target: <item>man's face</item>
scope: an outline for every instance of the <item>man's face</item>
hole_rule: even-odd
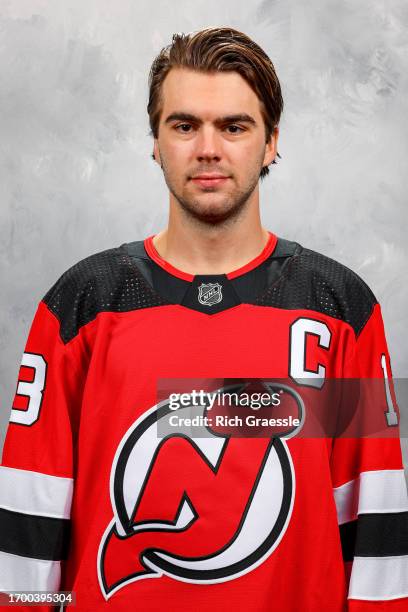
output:
[[[170,71],[162,85],[163,108],[160,119],[158,139],[154,143],[155,158],[162,166],[166,182],[171,194],[187,214],[203,222],[216,224],[237,216],[249,203],[250,196],[258,186],[259,176],[262,166],[270,164],[275,159],[278,131],[276,127],[269,143],[265,143],[265,128],[258,97],[243,78],[236,72],[201,73],[193,70],[176,68]],[[219,179],[199,179],[199,175],[216,175],[226,177]]]

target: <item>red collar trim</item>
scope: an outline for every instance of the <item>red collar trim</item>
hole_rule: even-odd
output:
[[[194,280],[194,276],[175,267],[161,257],[153,244],[153,239],[156,234],[147,237],[144,241],[145,249],[148,255],[160,266],[167,272],[177,277],[190,282]],[[277,236],[268,230],[269,235],[269,239],[261,253],[259,255],[243,266],[226,274],[228,279],[232,279],[248,272],[256,267],[266,260],[268,256],[272,253],[275,248],[277,241]]]

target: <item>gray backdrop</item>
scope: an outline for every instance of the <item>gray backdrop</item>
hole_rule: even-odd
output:
[[[213,1],[200,2],[152,0],[64,0],[0,0],[0,172],[1,292],[0,345],[1,373],[0,448],[11,407],[19,364],[28,330],[38,301],[66,268],[91,253],[150,235],[166,226],[168,193],[159,167],[149,158],[152,148],[146,112],[148,71],[155,54],[170,41],[172,33],[217,25],[237,27],[255,39],[271,55],[281,81],[285,103],[279,149],[282,159],[261,187],[262,223],[276,233],[324,253],[354,269],[370,285],[382,305],[394,376],[407,377],[408,364],[406,286],[407,252],[404,230],[407,222],[408,10],[406,0],[359,0],[325,0]]]

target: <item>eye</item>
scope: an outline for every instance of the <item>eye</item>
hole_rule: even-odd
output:
[[[246,131],[238,125],[232,124],[226,127],[229,129],[238,130],[240,131],[235,131],[229,133],[236,134],[237,134],[241,132]]]
[[[174,127],[176,128],[174,129],[179,130],[179,128],[186,128],[184,127],[190,128],[191,126],[190,124],[184,123],[183,124],[179,124]],[[189,133],[189,131],[187,131],[183,129],[183,130],[180,131],[183,133]]]
[[[175,130],[185,134],[187,134],[191,132],[190,128],[194,127],[190,124],[186,123],[182,123],[175,126],[174,127]],[[245,129],[235,124],[230,124],[226,126],[226,128],[230,134],[239,134],[245,131]]]

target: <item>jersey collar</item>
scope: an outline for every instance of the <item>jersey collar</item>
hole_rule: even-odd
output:
[[[153,243],[153,239],[156,234],[154,234],[144,239],[144,246],[149,257],[168,273],[176,277],[186,281],[192,282],[196,275],[185,272],[175,267],[160,256]],[[277,236],[268,230],[269,237],[267,242],[260,254],[243,266],[225,274],[226,277],[230,280],[247,273],[265,261],[274,250],[277,243]],[[207,277],[211,275],[203,275]]]

